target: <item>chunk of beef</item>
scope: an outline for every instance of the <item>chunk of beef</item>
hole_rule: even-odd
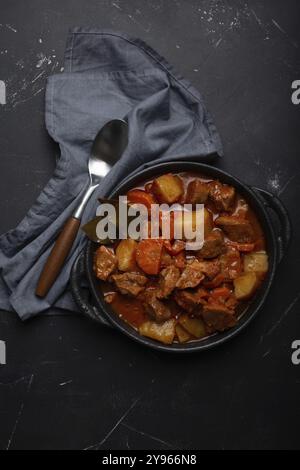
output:
[[[244,243],[250,243],[254,241],[254,230],[249,220],[238,217],[232,216],[220,216],[215,220],[215,224],[223,229],[225,233],[226,233],[230,240],[237,242]]]
[[[203,246],[198,252],[198,255],[203,258],[213,258],[218,256],[223,253],[225,245],[224,242],[224,238],[223,234],[221,230],[216,229],[209,233],[209,235],[205,238]]]
[[[199,179],[193,179],[188,185],[187,189],[186,198],[185,199],[187,203],[194,204],[200,203],[205,203],[208,197],[210,190],[210,186],[209,184],[204,182]]]
[[[209,194],[210,198],[214,203],[216,207],[219,211],[228,211],[232,206],[235,199],[235,189],[231,186],[223,184],[218,181],[213,181],[209,183],[210,187],[210,191]]]
[[[198,286],[200,283],[204,278],[205,277],[202,271],[200,262],[195,259],[188,262],[179,279],[176,284],[176,287],[180,289],[192,288]]]
[[[147,277],[142,274],[138,273],[127,272],[125,273],[112,275],[111,278],[120,292],[125,295],[129,295],[135,297],[143,291],[147,282]]]
[[[228,308],[233,310],[234,309],[235,309],[238,304],[238,300],[236,298],[234,294],[231,294],[227,300],[225,300],[225,304]]]
[[[239,276],[242,270],[241,256],[238,250],[232,247],[228,247],[226,253],[220,256],[221,273],[224,277],[224,280],[230,280],[234,279]]]
[[[220,272],[220,263],[218,259],[209,261],[204,260],[200,261],[200,268],[203,273],[207,278],[211,280],[212,279]]]
[[[162,270],[160,274],[160,288],[157,297],[160,298],[165,298],[169,296],[174,289],[178,280],[180,277],[180,269],[173,265],[170,265]]]
[[[180,252],[178,255],[174,256],[174,265],[180,269],[184,269],[186,265],[186,257],[184,252]]]
[[[162,322],[168,320],[172,315],[171,311],[167,305],[157,298],[158,290],[154,289],[149,289],[142,294],[142,300],[144,308],[148,315],[154,319],[158,322]]]
[[[117,259],[112,249],[108,248],[103,245],[101,245],[97,250],[95,254],[94,261],[94,269],[96,277],[104,281],[108,279],[109,275],[116,269],[117,265]]]
[[[174,298],[177,304],[185,310],[190,313],[195,312],[193,311],[197,310],[201,313],[201,305],[207,304],[205,298],[207,298],[209,294],[204,288],[199,288],[195,291],[185,290],[176,291]]]
[[[234,310],[227,307],[223,304],[219,303],[211,303],[203,306],[202,313],[202,317],[204,321],[212,331],[223,331],[234,326],[236,324],[237,320],[234,314]]]
[[[167,252],[165,248],[163,248],[161,258],[160,267],[163,268],[169,266],[173,264],[173,260],[171,255]]]
[[[176,255],[185,250],[186,243],[182,240],[178,239],[179,240],[175,240],[172,245],[170,241],[171,240],[164,240],[164,246],[168,253],[169,253],[176,256]]]
[[[244,199],[240,198],[239,198],[236,205],[234,212],[231,214],[233,215],[240,218],[246,218],[247,215],[249,211],[249,207],[247,203]]]

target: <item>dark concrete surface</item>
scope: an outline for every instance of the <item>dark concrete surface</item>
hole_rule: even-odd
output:
[[[115,332],[95,325],[77,315],[41,317],[22,324],[14,313],[0,312],[0,339],[7,343],[7,365],[0,365],[0,449],[82,449],[87,448],[120,449],[254,449],[299,448],[300,401],[300,367],[291,363],[291,343],[300,337],[299,237],[300,231],[299,106],[291,103],[291,83],[300,77],[299,0],[278,1],[156,0],[85,1],[31,0],[26,2],[2,0],[0,22],[0,77],[7,85],[7,104],[0,107],[0,227],[1,233],[15,226],[21,219],[52,174],[59,150],[47,135],[44,124],[44,90],[46,77],[61,70],[67,29],[76,25],[94,26],[122,31],[142,38],[165,57],[201,91],[214,118],[224,144],[225,156],[220,166],[250,184],[270,190],[280,197],[290,212],[294,227],[294,238],[288,254],[280,266],[271,292],[261,313],[245,332],[229,343],[213,351],[185,357],[163,355],[147,350]]]

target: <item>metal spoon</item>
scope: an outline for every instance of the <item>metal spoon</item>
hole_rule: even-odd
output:
[[[89,174],[90,177],[88,186],[82,197],[81,201],[71,217],[67,221],[58,237],[41,273],[35,293],[40,297],[44,297],[52,286],[60,272],[66,258],[70,251],[80,226],[81,219],[83,212],[90,197],[98,186],[102,179],[110,170],[114,164],[118,161],[127,145],[128,139],[128,127],[126,122],[119,119],[108,121],[97,134],[94,140],[91,151],[88,164]]]

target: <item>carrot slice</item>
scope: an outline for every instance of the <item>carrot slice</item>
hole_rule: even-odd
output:
[[[253,251],[255,247],[255,243],[241,243],[235,242],[228,240],[227,242],[226,240],[226,245],[236,248],[238,251],[245,252],[249,252]]]
[[[136,252],[136,261],[140,268],[146,273],[150,275],[155,275],[159,273],[160,268],[163,245],[163,240],[159,239],[144,239],[139,242]]]
[[[153,195],[143,190],[137,189],[133,189],[135,190],[130,190],[127,194],[127,198],[128,202],[135,204],[142,204],[146,206],[149,212],[151,209],[151,205],[156,203],[155,199]]]
[[[215,299],[219,299],[221,298],[225,300],[226,299],[231,295],[231,291],[229,288],[225,287],[217,287],[211,292],[211,296]]]
[[[218,273],[213,280],[209,281],[204,281],[203,283],[204,287],[209,288],[215,288],[219,286],[225,281],[225,278],[223,274],[222,273]]]

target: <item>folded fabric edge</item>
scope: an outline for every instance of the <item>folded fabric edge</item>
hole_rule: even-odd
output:
[[[124,40],[136,47],[151,58],[162,69],[188,93],[203,106],[206,113],[208,127],[212,142],[215,144],[215,150],[221,158],[224,155],[223,150],[222,142],[210,113],[207,109],[203,100],[201,93],[194,87],[190,81],[186,79],[180,74],[175,69],[166,59],[144,41],[141,39],[129,36],[123,33],[107,29],[100,29],[93,27],[88,27],[76,26],[69,29],[66,45],[65,56],[65,69],[70,72],[72,68],[74,35],[81,35],[79,34],[106,36],[113,36]]]

